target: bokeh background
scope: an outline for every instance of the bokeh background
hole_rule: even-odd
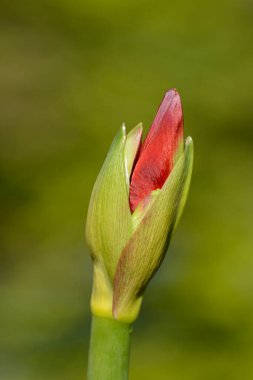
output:
[[[165,91],[174,86],[180,91],[184,106],[186,136],[191,134],[195,143],[195,165],[189,201],[164,263],[147,290],[141,314],[135,326],[132,344],[130,379],[190,380],[253,379],[253,233],[252,229],[253,199],[252,161],[253,157],[253,57],[252,48],[253,26],[253,3],[249,0],[165,1],[107,0],[1,0],[0,5],[0,191],[1,195],[0,318],[0,380],[54,380],[85,379],[90,322],[89,305],[92,266],[84,239],[84,227],[90,192],[111,142],[123,120],[130,129],[142,120],[147,130]]]

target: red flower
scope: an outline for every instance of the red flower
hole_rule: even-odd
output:
[[[140,149],[132,174],[130,186],[130,207],[132,212],[136,209],[137,205],[143,200],[148,200],[149,196],[152,191],[162,187],[172,170],[180,154],[183,150],[183,117],[181,101],[178,93],[174,88],[166,93],[147,136]]]

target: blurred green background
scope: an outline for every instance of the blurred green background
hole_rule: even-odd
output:
[[[253,157],[253,74],[252,31],[253,3],[249,0],[196,1],[72,0],[1,0],[0,7],[0,163],[1,220],[0,311],[0,380],[54,380],[85,379],[90,322],[89,305],[92,266],[84,239],[84,227],[89,198],[93,184],[112,140],[122,122],[131,128],[142,120],[147,130],[166,89],[175,87],[181,92],[184,108],[186,135],[191,135],[195,143],[195,167],[189,201],[162,268],[147,290],[141,314],[136,324],[132,342],[130,379],[216,380],[227,379],[233,380],[253,378],[253,233],[252,229],[253,191],[252,161]]]

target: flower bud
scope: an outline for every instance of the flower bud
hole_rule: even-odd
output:
[[[193,145],[190,136],[183,142],[183,123],[182,108],[180,98],[176,90],[170,90],[166,94],[144,143],[141,145],[142,131],[141,123],[126,135],[126,129],[124,125],[116,136],[108,153],[105,161],[94,186],[89,207],[86,226],[86,237],[93,261],[94,271],[91,307],[93,314],[117,319],[126,322],[133,322],[138,315],[144,291],[148,283],[159,267],[166,252],[172,234],[182,213],[186,200],[190,184],[193,161]]]

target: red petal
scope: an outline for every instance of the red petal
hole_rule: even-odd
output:
[[[132,176],[130,188],[130,205],[132,213],[139,203],[150,194],[150,192],[158,188],[161,188],[168,177],[174,165],[174,160],[178,149],[183,138],[183,117],[180,97],[176,90],[172,89],[166,93],[147,136],[141,148],[140,154],[134,169]]]

